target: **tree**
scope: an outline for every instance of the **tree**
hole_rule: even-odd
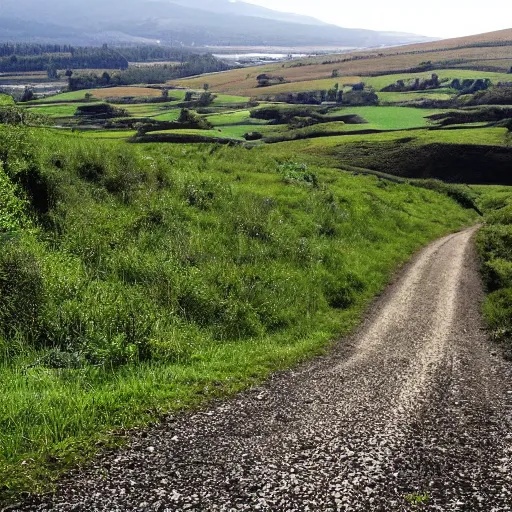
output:
[[[206,93],[209,90],[210,86],[208,83],[204,83],[203,85],[203,89]]]
[[[24,91],[20,99],[20,102],[26,102],[30,101],[34,99],[34,92],[32,88],[26,87],[25,87]]]
[[[91,93],[87,92],[84,97],[87,102],[91,101],[91,100],[93,96]]]
[[[65,73],[65,76],[69,78],[72,77],[73,73],[74,72],[70,69],[67,69]]]
[[[332,72],[331,77],[334,78],[338,77],[339,75],[339,71],[336,69],[335,68]]]
[[[51,62],[50,62],[47,67],[46,71],[49,79],[58,79],[58,71],[56,66],[55,63]]]
[[[167,99],[169,96],[169,90],[167,89],[162,89],[161,93],[163,98]]]
[[[203,107],[209,106],[213,101],[215,97],[211,92],[203,92],[200,96],[199,100],[197,101],[197,105]]]

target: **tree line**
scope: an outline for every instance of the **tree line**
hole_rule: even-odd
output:
[[[190,60],[192,53],[186,49],[152,45],[125,47],[110,47],[106,45],[99,47],[75,47],[70,45],[30,44],[22,44],[2,43],[0,47],[0,72],[23,72],[44,71],[56,69],[127,69],[129,62],[147,62],[170,61],[183,63]]]
[[[59,53],[36,55],[13,55],[0,58],[0,72],[8,72],[15,73],[19,72],[48,71],[49,76],[52,77],[53,71],[60,69],[88,69],[92,68],[113,69],[126,69],[128,66],[128,60],[116,50],[106,47],[101,48],[81,48],[77,49],[72,53]]]
[[[110,73],[106,72],[100,74],[92,73],[77,75],[71,75],[68,80],[69,90],[73,91],[98,87],[115,86],[125,86],[139,83],[156,84],[162,84],[169,80],[206,73],[224,71],[230,68],[228,65],[209,54],[202,55],[190,54],[185,62],[175,65],[159,65],[139,67],[132,66],[127,69]]]

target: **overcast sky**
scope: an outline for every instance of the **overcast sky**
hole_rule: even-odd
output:
[[[245,0],[247,2],[279,10],[309,15],[343,27],[406,32],[439,37],[455,37],[493,31],[512,27],[512,0],[460,0],[455,2],[448,0],[336,0]]]

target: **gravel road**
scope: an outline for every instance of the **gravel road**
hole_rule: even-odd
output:
[[[28,502],[18,510],[95,511],[174,511],[191,510],[214,511],[391,511],[422,510],[495,512],[512,510],[512,370],[486,338],[480,315],[482,292],[472,240],[474,228],[438,240],[419,253],[378,300],[358,332],[337,344],[329,353],[292,371],[276,375],[266,384],[198,413],[169,418],[156,428],[134,435],[130,449],[105,454],[88,468],[74,473],[63,481],[54,497]],[[412,506],[415,498],[426,503]]]

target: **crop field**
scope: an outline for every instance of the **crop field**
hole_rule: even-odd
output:
[[[437,74],[441,82],[446,82],[447,84],[454,79],[464,80],[465,79],[488,79],[495,84],[502,82],[506,82],[511,79],[511,75],[506,73],[488,72],[463,69],[435,69],[431,71],[415,73],[403,73],[398,76],[395,74],[391,74],[374,77],[362,77],[361,80],[379,91],[383,88],[391,84],[395,83],[397,79],[402,78],[409,80],[417,79],[421,80],[430,79],[433,73]],[[437,92],[437,90],[432,90],[432,92]]]
[[[53,118],[72,118],[80,105],[84,105],[85,103],[57,103],[51,104],[36,105],[28,107],[30,111]]]
[[[454,94],[451,89],[445,89],[446,92],[439,92],[435,90],[431,91],[422,91],[400,92],[377,92],[381,105],[404,103],[425,100],[435,100],[446,101],[453,98]]]
[[[283,143],[283,145],[293,144],[287,148],[296,151],[312,152],[319,154],[323,152],[329,152],[339,146],[363,143],[369,145],[389,142],[415,144],[419,146],[437,143],[459,145],[481,145],[495,147],[512,147],[512,138],[506,128],[485,128],[483,129],[426,130],[421,129],[410,131],[392,131],[380,133],[357,135],[348,135],[341,137],[328,137],[303,141],[295,143]]]
[[[440,110],[428,109],[419,109],[408,107],[366,107],[344,107],[338,110],[333,110],[329,115],[337,115],[346,113],[355,114],[366,120],[368,124],[361,125],[362,127],[383,130],[399,130],[423,127],[433,124],[427,118],[429,115],[440,112]]]
[[[115,98],[136,97],[159,97],[163,95],[160,89],[151,88],[147,87],[113,87],[111,88],[96,89],[91,91],[92,95],[96,98],[103,99],[111,97]]]
[[[293,68],[266,67],[229,71],[208,76],[210,86],[213,91],[255,97],[273,95],[283,93],[301,92],[331,88],[334,84],[345,85],[352,85],[361,81],[379,90],[393,83],[398,79],[405,76],[409,79],[417,78],[421,79],[430,78],[434,72],[439,76],[441,80],[488,78],[494,83],[511,81],[511,75],[503,72],[478,71],[465,69],[434,69],[427,72],[410,73],[404,72],[398,74],[385,74],[381,76],[365,76],[356,72],[342,73],[333,79],[332,75],[333,67],[328,70],[323,66],[317,66]],[[265,72],[283,77],[288,83],[263,87],[258,87],[256,76]],[[172,82],[177,85],[194,89],[202,86],[203,79],[193,78]],[[309,73],[303,72],[308,67]],[[512,61],[512,52],[509,60]],[[388,68],[384,64],[384,70]],[[364,61],[354,61],[359,63]]]
[[[96,99],[115,98],[138,97],[159,97],[163,95],[160,89],[145,87],[132,87],[115,87],[65,92],[57,95],[36,100],[30,103],[49,103],[77,101],[85,101],[85,95],[89,94]],[[184,91],[180,90],[172,90],[169,95],[178,99],[183,99]]]

